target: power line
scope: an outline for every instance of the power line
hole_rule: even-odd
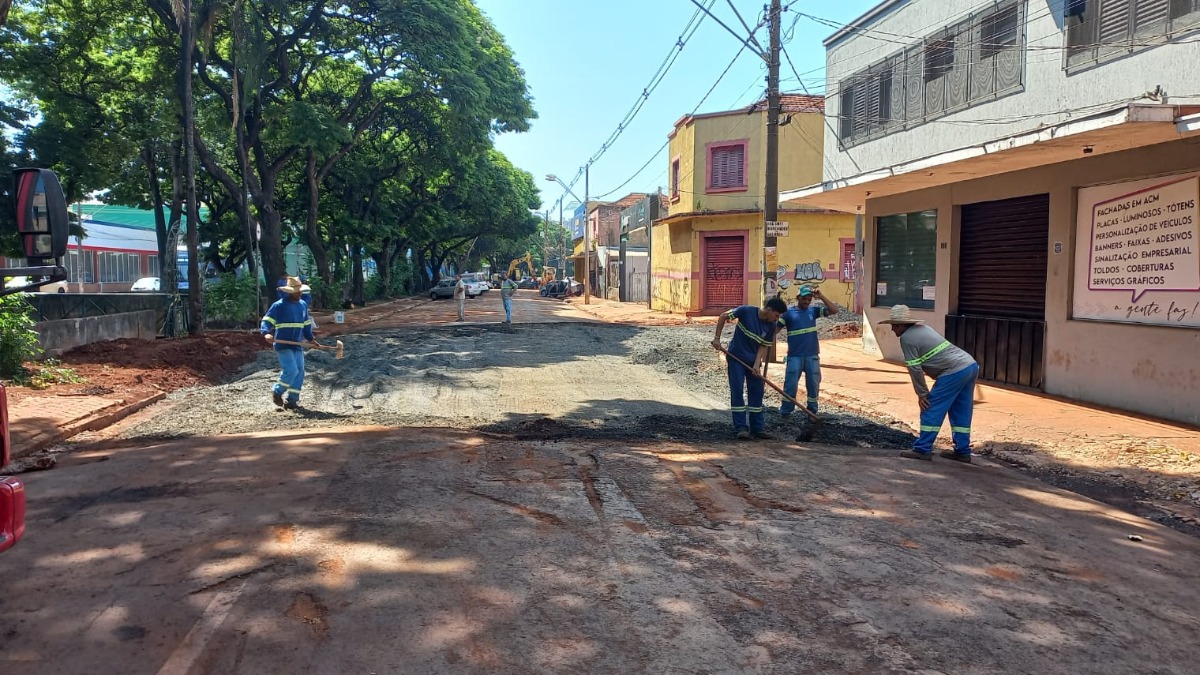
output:
[[[598,161],[625,131],[649,98],[666,76],[686,44],[695,34],[703,21],[702,11],[697,9],[684,27],[671,50],[655,72],[650,81],[614,131],[595,153],[580,167],[575,176],[568,185],[564,194],[576,185],[585,172],[586,167]],[[709,7],[717,1],[709,0]]]
[[[730,62],[697,104],[689,115],[694,115],[707,100],[730,71],[747,48],[747,44],[743,43]],[[669,138],[635,173],[617,187],[597,197],[597,199],[603,199],[621,190],[640,175],[670,144]]]

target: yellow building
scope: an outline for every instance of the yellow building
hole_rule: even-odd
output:
[[[854,309],[853,284],[854,216],[831,211],[780,208],[778,219],[790,224],[787,236],[778,237],[775,249],[764,249],[763,201],[765,177],[766,106],[763,102],[746,109],[680,118],[670,136],[669,205],[667,216],[654,224],[651,245],[652,285],[651,308],[684,314],[715,314],[740,304],[758,304],[778,293],[791,303],[800,284],[816,285],[835,302]],[[823,98],[788,95],[783,97],[780,132],[779,186],[781,190],[818,183],[823,173]]]

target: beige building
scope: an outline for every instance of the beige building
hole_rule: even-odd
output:
[[[1200,62],[1200,3],[1164,3],[1133,13],[1127,0],[1071,4],[1082,13],[1064,16],[1032,3],[1008,0],[981,7],[972,0],[911,4],[889,0],[827,40],[829,115],[837,120],[824,139],[830,164],[821,183],[780,195],[787,203],[861,214],[865,240],[863,272],[867,320],[875,324],[900,302],[979,360],[983,380],[1200,425],[1200,77],[1178,64]],[[873,330],[864,343],[892,360],[902,358],[897,340],[890,332]],[[870,35],[913,36],[912,44],[883,46]]]

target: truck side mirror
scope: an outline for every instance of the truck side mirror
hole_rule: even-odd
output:
[[[34,266],[38,261],[66,256],[69,231],[68,211],[62,187],[55,173],[46,169],[24,168],[14,171],[16,211],[18,232],[21,237],[24,255]]]

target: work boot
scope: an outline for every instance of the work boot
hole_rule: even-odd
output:
[[[298,400],[288,400],[284,407],[289,410],[296,410],[300,408]]]
[[[274,404],[278,407],[284,407],[285,403],[282,394],[279,392],[272,392],[272,399]]]
[[[932,461],[932,452],[920,452],[909,450],[899,452],[900,457],[925,461]]]
[[[745,440],[750,440],[751,435],[748,429],[743,428],[738,430],[736,434],[736,439],[744,441]]]
[[[756,431],[752,433],[753,438],[760,440],[774,440],[777,438],[774,435],[764,431]]]
[[[941,457],[969,464],[972,463],[972,455],[969,451],[964,453],[946,450],[939,453]]]

